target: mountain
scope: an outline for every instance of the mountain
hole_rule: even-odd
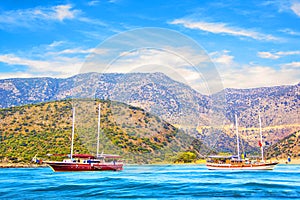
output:
[[[98,103],[101,103],[101,122],[100,151],[107,153],[117,153],[121,155],[129,162],[135,163],[139,162],[143,163],[175,161],[177,153],[189,150],[196,151],[190,148],[194,139],[182,133],[176,128],[170,124],[151,114],[144,111],[143,109],[116,102],[90,100],[78,101],[64,100],[44,103],[13,107],[0,110],[1,123],[0,128],[1,143],[0,148],[0,159],[21,162],[23,161],[28,162],[36,154],[47,159],[47,155],[52,154],[69,154],[70,150],[72,126],[72,107],[76,107],[76,115],[74,151],[80,153],[96,153],[98,115],[97,110]],[[196,149],[201,152],[199,143]],[[117,111],[113,114],[113,108]],[[201,148],[207,148],[203,144]]]
[[[108,99],[121,102],[140,107],[159,116],[170,121],[175,124],[194,123],[196,124],[199,120],[199,113],[207,113],[210,106],[209,97],[198,93],[190,87],[182,83],[173,80],[161,73],[143,73],[121,74],[109,74],[87,73],[64,79],[46,78],[20,79],[12,79],[0,80],[0,108],[4,108],[35,103],[59,100],[70,98],[87,98]],[[205,124],[205,119],[202,120]]]
[[[272,158],[285,159],[288,157],[295,158],[299,158],[300,156],[300,131],[297,131],[281,140],[277,143],[268,148],[266,152],[266,157],[268,158]]]
[[[270,87],[247,89],[225,89],[218,93],[211,95],[204,95],[199,93],[183,83],[175,81],[161,73],[141,73],[119,74],[115,73],[109,74],[88,73],[86,74],[80,74],[66,79],[44,78],[18,79],[10,79],[0,80],[0,107],[4,108],[15,106],[73,98],[89,98],[118,101],[134,106],[139,107],[150,113],[159,117],[184,131],[195,138],[202,140],[207,146],[213,147],[217,151],[235,151],[235,130],[232,124],[234,124],[234,114],[238,114],[240,136],[245,150],[253,152],[259,152],[257,143],[259,134],[258,113],[261,114],[264,139],[270,144],[274,144],[294,132],[300,129],[299,108],[299,102],[300,96],[299,91],[300,83],[296,85]],[[113,108],[112,112],[116,112]]]
[[[258,123],[257,116],[259,111],[266,120],[262,122],[264,126],[277,126],[283,124],[295,124],[299,123],[299,113],[300,87],[300,83],[296,84],[298,85],[282,86],[268,87],[248,89],[226,89],[224,90],[227,108],[225,113],[226,117],[233,120],[234,113],[238,113],[240,117],[239,120],[239,124],[245,127],[248,127]]]
[[[264,139],[270,144],[273,144],[279,141],[283,138],[300,129],[300,114],[299,116],[300,108],[300,82],[296,85],[284,86],[268,87],[248,89],[226,89],[222,92],[225,94],[226,104],[226,109],[224,110],[224,114],[228,120],[229,119],[232,124],[234,123],[234,114],[237,113],[240,133],[241,137],[252,146],[258,146],[259,134],[259,123],[258,116],[260,112],[262,120],[262,127]],[[230,133],[234,136],[234,131]],[[229,128],[227,128],[228,133]]]

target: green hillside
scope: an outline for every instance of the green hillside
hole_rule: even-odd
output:
[[[186,151],[192,148],[189,144],[193,143],[193,139],[181,133],[173,126],[157,117],[147,113],[142,109],[117,102],[88,100],[84,101],[75,101],[67,100],[8,108],[0,110],[0,139],[1,144],[0,149],[0,154],[2,161],[15,162],[28,162],[33,158],[35,154],[44,159],[62,159],[58,156],[46,156],[52,154],[69,154],[70,150],[72,123],[72,107],[75,106],[76,110],[74,153],[96,153],[96,147],[98,112],[97,108],[99,103],[101,103],[101,123],[100,146],[100,152],[120,154],[129,162],[136,163],[167,162],[175,161],[179,152]]]
[[[268,158],[272,158],[285,159],[288,157],[300,159],[300,129],[292,134],[286,137],[277,143],[273,145],[267,150],[266,155]]]

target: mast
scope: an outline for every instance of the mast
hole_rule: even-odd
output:
[[[260,113],[259,112],[259,117],[260,131],[260,140],[261,146],[260,144],[261,152],[261,157],[263,163],[264,161],[264,156],[263,147],[263,143],[262,138],[263,140],[262,136],[262,132],[261,121]]]
[[[99,154],[99,145],[100,131],[100,116],[101,118],[100,106],[101,106],[99,102],[98,111],[98,128],[97,143],[97,147],[96,154],[97,158]]]
[[[239,139],[238,126],[237,115],[235,114],[236,128],[237,143],[237,148],[238,160],[240,160],[240,156],[239,143]]]
[[[72,128],[72,135],[71,139],[72,137],[71,142],[71,146],[70,159],[72,159],[73,155],[73,151],[74,137],[75,122],[75,107],[73,107],[73,113]]]

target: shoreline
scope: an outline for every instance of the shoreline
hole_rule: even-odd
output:
[[[48,167],[48,165],[46,164],[25,163],[14,163],[0,162],[0,168],[41,168]],[[206,162],[202,160],[200,161],[199,161],[188,163],[158,163],[146,164],[149,165],[201,165],[206,164]],[[288,164],[286,159],[271,159],[268,161],[277,161],[280,163],[278,164],[293,165],[300,165],[300,159],[296,158],[298,159],[293,158],[295,159],[291,159],[291,163],[290,161]],[[137,163],[135,164],[128,164],[131,165],[142,165]]]
[[[42,164],[26,163],[7,163],[5,162],[3,163],[4,162],[0,163],[0,168],[34,168],[47,167],[47,165],[46,164]]]
[[[279,163],[280,164],[294,165],[292,164],[299,165],[300,163],[300,159],[294,159],[296,158],[293,159],[292,157],[291,162],[287,163],[287,159],[271,159],[271,161],[278,161]]]

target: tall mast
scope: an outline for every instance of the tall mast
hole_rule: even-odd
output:
[[[98,111],[98,128],[97,143],[97,150],[96,154],[97,158],[99,154],[99,145],[100,131],[100,119],[101,115],[100,108],[100,104],[99,102]]]
[[[71,139],[72,137],[71,142],[71,148],[70,156],[71,160],[73,156],[73,151],[74,137],[75,122],[75,107],[73,107],[73,113],[72,128],[72,135]]]
[[[236,131],[237,143],[237,148],[238,160],[240,160],[240,156],[239,143],[239,139],[238,126],[237,115],[235,114],[236,127]]]
[[[262,135],[262,129],[260,113],[259,112],[259,117],[260,131],[260,140],[261,146],[260,144],[261,152],[262,162],[264,162],[264,156],[263,147],[263,143],[262,138],[263,140]]]

